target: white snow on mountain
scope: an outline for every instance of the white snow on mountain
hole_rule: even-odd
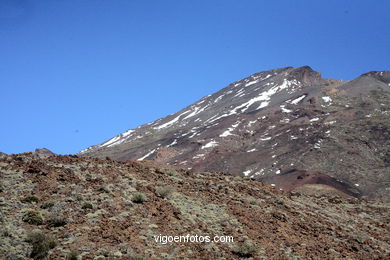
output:
[[[217,146],[218,146],[218,142],[217,142],[213,140],[212,141],[202,146],[201,149],[211,148]]]
[[[290,103],[296,105],[306,97],[306,95],[303,95],[291,101]]]
[[[191,111],[186,111],[184,112],[173,119],[159,126],[155,127],[155,129],[160,129],[168,127],[177,122],[181,116],[185,114],[190,112]]]
[[[245,83],[245,87],[247,87],[255,84],[259,81],[257,80],[253,81],[252,81],[246,84]]]
[[[325,101],[323,102],[330,102],[333,100],[328,96],[324,96],[321,98]]]
[[[145,159],[151,155],[157,150],[155,149],[152,150],[148,153],[142,157],[136,160],[141,161]]]

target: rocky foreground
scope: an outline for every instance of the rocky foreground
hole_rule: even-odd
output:
[[[194,173],[151,162],[117,161],[69,156],[26,154],[0,155],[0,259],[109,259],[238,259],[242,258],[265,259],[390,259],[390,207],[387,203],[344,197],[325,189],[320,185],[308,185],[299,191],[285,192],[250,178],[233,176],[222,173]],[[227,243],[157,243],[154,236],[165,235],[187,235],[232,236],[235,241]]]

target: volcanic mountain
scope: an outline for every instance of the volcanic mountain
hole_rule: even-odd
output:
[[[320,73],[305,66],[300,68],[286,67],[258,73],[233,83],[221,90],[204,98],[174,114],[120,134],[109,140],[81,151],[78,155],[102,158],[109,157],[118,161],[135,160],[153,160],[197,172],[224,172],[256,178],[282,189],[291,190],[303,186],[315,185],[339,192],[347,196],[390,199],[390,72],[386,71],[366,73],[355,79],[347,82],[322,78]]]

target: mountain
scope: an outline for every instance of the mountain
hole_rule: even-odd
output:
[[[109,157],[116,160],[153,160],[199,172],[205,171],[224,172],[256,178],[283,189],[292,190],[304,185],[315,184],[334,189],[348,196],[372,198],[390,200],[390,71],[366,73],[355,79],[347,82],[322,78],[320,73],[306,66],[300,68],[287,67],[258,73],[233,83],[221,90],[200,100],[176,113],[137,128],[129,130],[99,145],[93,146],[79,153],[79,155],[101,158]]]
[[[340,196],[336,193],[323,193],[319,190],[314,194],[305,189],[292,192],[286,192],[253,179],[221,173],[195,173],[184,170],[176,170],[172,167],[153,161],[130,161],[122,162],[92,158],[54,155],[42,158],[33,153],[0,155],[0,259],[8,260],[19,259],[195,259],[389,259],[390,247],[389,204]],[[182,242],[164,242],[167,236],[183,236]],[[212,241],[215,236],[227,242],[205,243],[207,237]]]

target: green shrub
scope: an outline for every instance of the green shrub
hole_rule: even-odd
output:
[[[132,198],[132,202],[136,203],[140,203],[140,204],[144,203],[147,199],[146,195],[142,193],[138,193],[140,192],[136,193],[135,193]]]
[[[175,170],[169,169],[163,169],[165,170],[161,171],[169,176],[173,176],[178,174]]]
[[[173,192],[173,188],[169,186],[160,186],[156,188],[155,192],[158,197],[164,198],[168,198],[171,193]]]
[[[249,258],[250,257],[254,256],[257,250],[256,245],[252,242],[248,240],[246,240],[246,241],[238,245],[233,249],[233,253],[241,257]]]
[[[88,202],[86,202],[82,205],[82,209],[93,209],[93,207],[92,203]]]
[[[110,188],[106,185],[101,185],[103,186],[100,186],[98,190],[102,192],[109,193],[111,192]]]
[[[50,217],[49,218],[47,221],[47,225],[50,227],[59,227],[63,226],[67,224],[67,219],[65,217],[56,215],[54,215]]]
[[[79,252],[74,250],[73,250],[67,255],[66,260],[78,260],[79,258]]]
[[[22,199],[21,198],[21,202],[26,203],[30,203],[35,202],[36,204],[39,200],[39,198],[37,196],[33,195],[29,195],[27,196]]]
[[[273,202],[276,204],[282,206],[284,205],[284,201],[280,199],[277,199]]]
[[[49,250],[54,248],[56,245],[55,241],[53,240],[49,237],[45,235],[42,231],[38,230],[35,230],[28,234],[26,241],[32,245],[32,250],[30,254],[30,257],[36,260],[38,260],[45,259],[48,254]]]
[[[3,181],[0,181],[0,192],[3,192],[5,190],[5,186]]]
[[[136,254],[135,254],[131,256],[130,259],[131,260],[145,260],[146,258],[140,255]]]
[[[50,202],[46,202],[41,205],[40,208],[45,209],[47,209],[52,207],[56,204],[52,201],[48,201]]]
[[[42,225],[44,221],[42,216],[40,212],[32,210],[29,210],[23,215],[22,220],[27,223],[34,225]]]

